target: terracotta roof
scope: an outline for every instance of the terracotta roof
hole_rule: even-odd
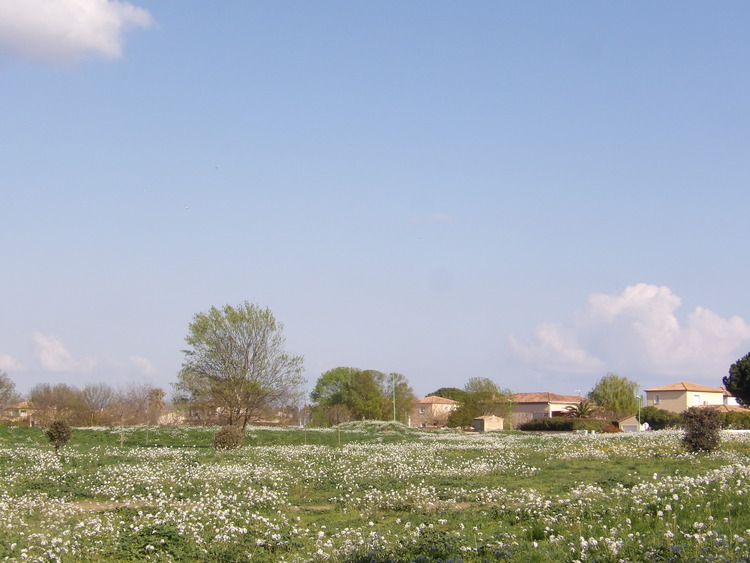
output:
[[[718,387],[710,387],[683,381],[658,387],[648,389],[644,390],[647,392],[666,391],[689,391],[702,392],[725,393],[725,389]]]
[[[548,392],[540,392],[538,393],[517,393],[512,395],[512,401],[515,403],[579,403],[585,400],[585,397],[574,395],[564,395]]]
[[[416,399],[416,404],[442,404],[459,405],[460,403],[456,401],[446,398],[431,395],[424,398]]]

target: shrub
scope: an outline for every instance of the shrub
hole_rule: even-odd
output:
[[[54,420],[46,431],[46,434],[52,444],[54,445],[56,453],[59,453],[60,448],[64,446],[68,442],[72,435],[72,429],[66,421],[62,420]]]
[[[616,433],[623,432],[621,428],[614,424],[608,424],[608,425],[603,428],[602,428],[601,432],[606,433]]]
[[[533,431],[563,431],[586,430],[600,431],[606,426],[610,424],[610,421],[599,419],[582,419],[562,417],[546,417],[531,420],[520,425],[518,430]]]
[[[722,414],[717,409],[711,408],[691,407],[682,413],[685,433],[683,439],[683,443],[690,452],[710,452],[718,448],[720,441],[720,429],[723,418]]]
[[[218,450],[228,450],[235,449],[244,445],[244,431],[239,427],[230,425],[222,427],[214,436],[214,447]]]
[[[661,409],[653,406],[644,407],[640,412],[640,423],[648,423],[649,427],[654,430],[658,430],[672,428],[677,428],[681,427],[683,420],[679,414]]]
[[[724,413],[722,427],[729,429],[750,429],[750,412],[729,411],[731,412]]]

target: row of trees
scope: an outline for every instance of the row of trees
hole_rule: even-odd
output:
[[[62,383],[53,385],[47,384],[38,384],[30,389],[27,396],[34,408],[33,415],[34,422],[46,427],[54,420],[63,420],[72,425],[79,426],[134,424],[155,424],[167,406],[165,401],[166,393],[162,389],[146,384],[131,384],[121,388],[116,388],[104,383],[89,384],[80,389],[75,386]],[[0,408],[4,409],[8,406],[21,400],[21,396],[15,391],[15,385],[5,373],[0,371]]]

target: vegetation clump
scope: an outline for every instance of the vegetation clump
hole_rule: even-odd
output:
[[[236,449],[244,445],[244,431],[238,426],[229,425],[221,428],[214,436],[214,446],[216,450],[231,450]]]
[[[644,407],[640,412],[640,424],[648,423],[650,429],[655,430],[672,429],[681,428],[683,420],[680,414],[669,411],[652,406]]]
[[[702,452],[711,452],[717,449],[720,443],[720,431],[723,418],[721,413],[715,408],[692,407],[683,412],[682,416],[684,421],[684,432],[683,443],[688,450],[693,453]]]
[[[610,420],[587,418],[582,419],[566,417],[546,417],[531,420],[520,425],[518,429],[525,431],[572,431],[581,430],[602,431],[602,429],[611,424]]]
[[[72,435],[72,429],[68,422],[57,419],[59,420],[54,420],[46,431],[47,436],[55,448],[55,452],[59,455],[59,450],[68,442]]]

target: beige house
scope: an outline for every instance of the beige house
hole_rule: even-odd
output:
[[[36,411],[32,403],[26,401],[6,405],[0,414],[0,421],[7,423],[22,424],[30,426],[34,426],[34,415]]]
[[[473,427],[475,432],[486,432],[499,430],[503,430],[504,424],[504,419],[495,415],[485,415],[473,419]]]
[[[574,395],[561,395],[549,392],[539,392],[537,393],[517,393],[512,395],[512,420],[514,429],[523,423],[533,419],[557,416],[564,416],[567,414],[566,407],[571,406],[576,406],[580,403],[585,400],[585,397]]]
[[[431,395],[424,398],[415,400],[413,410],[408,424],[413,427],[440,427],[445,426],[451,413],[460,407],[460,403],[450,399]]]
[[[710,387],[688,382],[679,382],[663,386],[646,389],[646,406],[650,406],[676,413],[680,413],[693,406],[737,406],[736,399],[722,387]]]

